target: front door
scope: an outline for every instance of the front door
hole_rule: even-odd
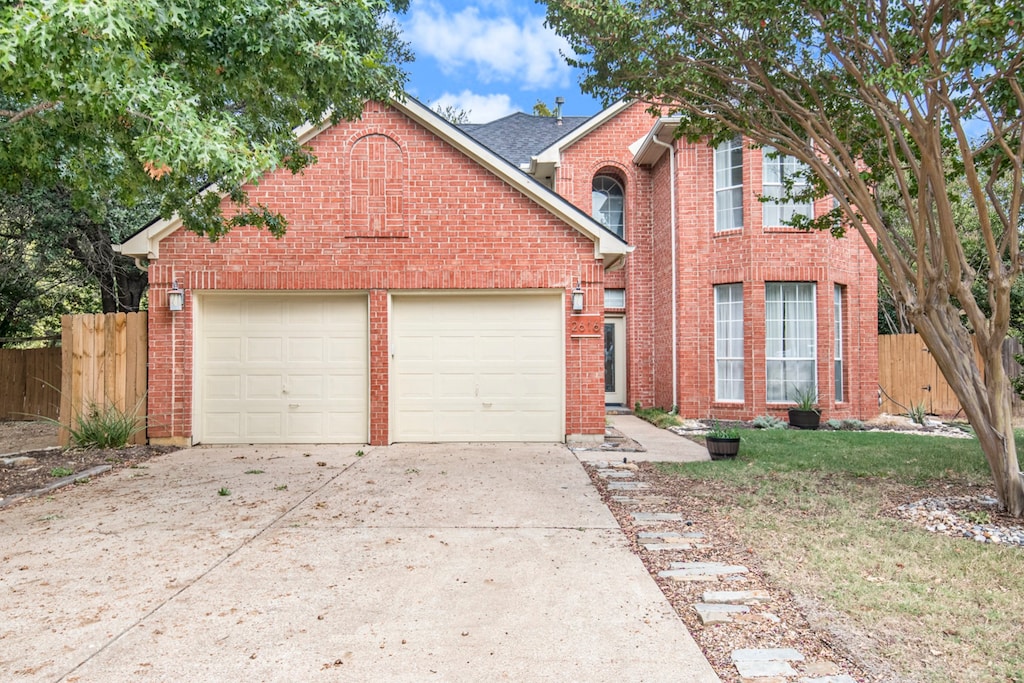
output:
[[[625,321],[623,317],[614,317],[606,316],[604,328],[604,344],[605,384],[606,404],[624,404],[626,400],[626,366],[625,343]]]

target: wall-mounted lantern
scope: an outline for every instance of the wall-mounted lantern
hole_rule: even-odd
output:
[[[184,307],[185,295],[184,291],[180,288],[178,282],[173,280],[172,289],[168,291],[168,307],[171,312],[178,312],[182,311]]]
[[[578,284],[572,292],[572,313],[582,313],[584,309],[584,292]]]

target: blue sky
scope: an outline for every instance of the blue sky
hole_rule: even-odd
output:
[[[526,0],[481,0],[477,2],[454,0],[411,0],[408,12],[397,17],[416,60],[405,67],[409,74],[406,91],[429,106],[452,106],[469,111],[471,122],[483,123],[520,110],[530,113],[538,98],[553,109],[555,96],[564,96],[563,115],[592,115],[601,110],[600,102],[580,91],[577,73],[568,67],[561,55],[569,51],[567,43],[544,25],[545,5]]]

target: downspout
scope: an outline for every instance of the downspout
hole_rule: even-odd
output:
[[[671,250],[671,273],[672,277],[671,300],[672,348],[672,394],[673,406],[677,411],[679,406],[678,395],[678,322],[677,291],[678,283],[676,224],[676,181],[674,145],[662,141],[655,134],[650,137],[651,142],[669,151],[670,163],[670,228]]]

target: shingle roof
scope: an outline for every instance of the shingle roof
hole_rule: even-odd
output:
[[[517,112],[485,124],[458,124],[461,130],[515,166],[529,163],[532,156],[547,148],[559,139],[585,123],[591,117],[577,116],[564,116],[560,125],[555,117],[537,116]]]

